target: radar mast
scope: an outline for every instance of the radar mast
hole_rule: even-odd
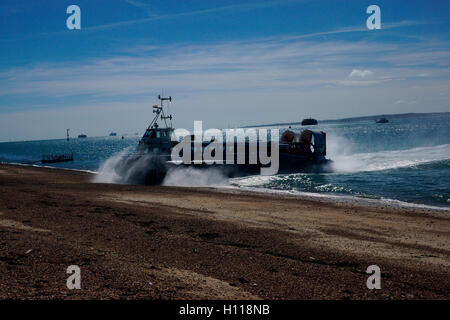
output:
[[[164,101],[167,101],[167,107],[168,109],[170,103],[172,100],[171,96],[167,97],[161,97],[161,95],[158,95],[158,99],[160,100],[160,106],[156,105],[153,106],[154,110],[152,112],[156,114],[149,126],[149,128],[153,128],[157,129],[159,127],[158,122],[157,124],[159,118],[164,121],[166,128],[172,128],[172,118],[173,118],[172,114],[170,114],[166,116],[164,110]],[[170,124],[169,126],[167,120],[170,120]]]

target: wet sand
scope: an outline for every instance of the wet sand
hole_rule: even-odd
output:
[[[326,200],[208,188],[117,185],[92,183],[93,174],[74,171],[8,165],[0,165],[0,299],[287,299],[448,299],[450,295],[450,213],[419,209],[407,209],[377,206],[366,206],[356,203],[335,203]],[[68,265],[78,265],[81,269],[81,290],[69,290],[66,286]],[[366,285],[368,265],[378,265],[381,270],[381,290],[369,290]]]

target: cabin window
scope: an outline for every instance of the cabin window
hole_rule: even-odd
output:
[[[160,152],[159,151],[159,148],[155,147],[154,149],[153,147],[153,152],[156,153]]]
[[[156,137],[159,138],[160,138],[160,133],[158,130],[156,133]]]
[[[150,135],[150,138],[155,138],[156,136],[156,132],[154,131],[152,131]]]
[[[314,152],[315,142],[314,135],[311,135],[310,146],[310,150],[313,154]]]

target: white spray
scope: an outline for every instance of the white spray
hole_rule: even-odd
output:
[[[94,182],[99,183],[123,183],[123,178],[116,170],[119,164],[126,155],[129,154],[131,147],[129,147],[114,155],[106,160],[100,167],[98,173],[94,177]]]
[[[338,136],[333,136],[327,143],[328,157],[333,160],[331,166],[332,172],[344,173],[385,170],[412,166],[437,161],[445,160],[450,158],[450,144],[427,147],[420,147],[403,150],[393,150],[364,153],[355,153],[353,143],[342,137]]]
[[[197,187],[216,186],[224,186],[228,185],[228,179],[224,176],[220,170],[212,168],[206,169],[198,169],[187,167],[182,167],[169,170],[163,183],[163,185],[170,186],[193,186]]]

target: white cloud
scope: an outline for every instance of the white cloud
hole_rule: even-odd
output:
[[[398,100],[393,104],[397,105],[404,104],[411,105],[416,104],[419,102],[416,100],[409,100],[399,99],[401,100]]]
[[[373,72],[369,70],[365,70],[353,69],[349,75],[349,78],[365,78],[370,76],[373,75]]]

